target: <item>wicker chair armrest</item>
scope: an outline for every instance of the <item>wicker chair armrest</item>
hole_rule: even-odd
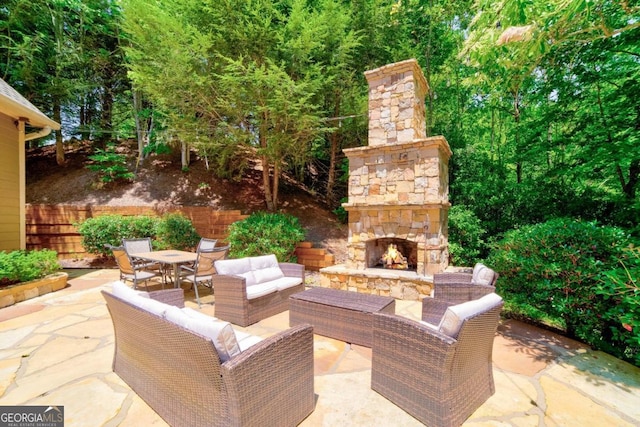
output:
[[[452,304],[444,300],[437,299],[433,298],[424,298],[422,301],[422,314],[421,319],[426,322],[436,325],[438,325],[442,317],[446,311],[448,307]]]
[[[305,269],[304,265],[295,263],[279,263],[279,267],[283,272],[285,276],[290,277],[297,277],[301,278],[304,283]]]
[[[236,295],[243,295],[246,300],[246,279],[243,277],[235,275],[228,275],[214,274],[212,278],[213,283],[215,291],[221,291],[220,293]]]
[[[180,308],[184,307],[184,290],[181,288],[177,288],[173,289],[170,289],[154,291],[149,292],[149,298],[160,301],[167,304],[176,306]]]
[[[229,396],[229,408],[230,418],[237,421],[237,425],[296,425],[314,409],[314,399],[313,327],[307,324],[296,326],[276,334],[258,343],[221,365],[223,381]]]
[[[438,273],[434,274],[434,285],[442,284],[447,283],[453,283],[470,284],[472,279],[472,273],[464,273],[460,272],[458,273]]]

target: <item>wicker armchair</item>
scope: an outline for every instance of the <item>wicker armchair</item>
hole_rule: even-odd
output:
[[[113,322],[115,337],[115,350],[112,369],[152,408],[171,426],[296,426],[312,412],[315,404],[313,366],[313,328],[309,325],[300,325],[274,335],[246,349],[222,364],[211,340],[175,324],[158,315],[153,314],[107,292],[102,291]],[[182,303],[174,298],[182,288],[150,293],[149,297],[178,306]]]
[[[426,425],[433,426],[459,426],[496,391],[492,371],[492,348],[503,300],[493,293],[485,298],[485,302],[481,309],[458,319],[461,325],[457,334],[451,334],[445,329],[432,326],[395,315],[375,313],[373,323],[372,370],[371,388]]]
[[[451,272],[434,274],[434,294],[433,298],[423,298],[422,319],[433,324],[437,324],[449,306],[480,298],[488,294],[495,292],[495,285],[499,275],[495,272],[482,264],[477,264],[474,268],[474,273],[466,273],[462,272],[454,273]],[[484,273],[485,280],[476,282],[473,277]]]

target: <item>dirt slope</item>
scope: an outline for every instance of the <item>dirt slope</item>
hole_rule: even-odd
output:
[[[122,206],[210,206],[222,209],[238,209],[247,214],[265,209],[261,186],[261,172],[256,168],[252,169],[238,182],[226,179],[219,179],[206,169],[205,162],[194,155],[188,171],[181,171],[179,157],[167,155],[149,157],[139,169],[132,183],[120,183],[116,185],[99,185],[96,173],[85,168],[88,151],[87,144],[77,143],[67,146],[66,156],[67,164],[63,167],[56,165],[54,147],[36,148],[27,152],[26,171],[26,203],[39,204],[83,204]],[[298,218],[307,232],[306,240],[313,242],[316,247],[325,247],[336,256],[336,262],[343,262],[345,258],[347,229],[324,204],[302,189],[292,185],[284,185],[280,191],[281,210]],[[135,157],[129,145],[118,148],[130,158],[129,168],[133,170],[135,166]]]

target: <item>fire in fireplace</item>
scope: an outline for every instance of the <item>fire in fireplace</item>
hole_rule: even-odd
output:
[[[367,242],[366,247],[368,261],[366,265],[370,268],[381,268],[399,270],[416,270],[417,260],[417,244],[406,239],[392,238],[383,238],[379,239],[373,239]]]
[[[407,258],[398,250],[397,245],[393,244],[389,244],[386,252],[381,256],[381,261],[383,268],[393,269],[404,270],[408,269],[408,265]]]

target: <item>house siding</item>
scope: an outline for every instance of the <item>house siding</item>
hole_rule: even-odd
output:
[[[20,155],[19,132],[12,118],[0,112],[0,196],[2,200],[0,204],[0,251],[4,250],[9,251],[21,248],[21,213],[23,208],[21,204],[21,180],[20,176],[22,159]]]

